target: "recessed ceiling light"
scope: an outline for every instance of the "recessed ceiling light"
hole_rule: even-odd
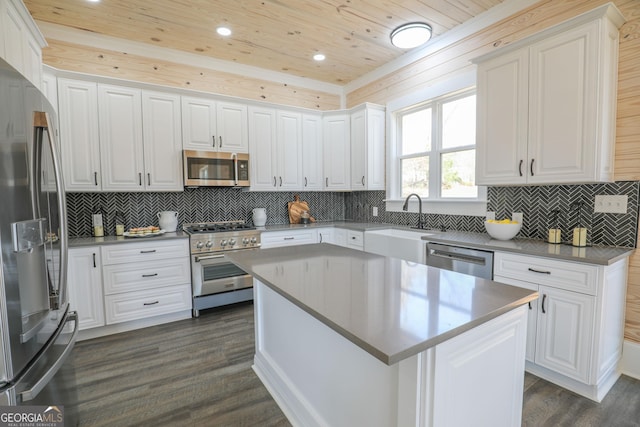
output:
[[[314,55],[313,58],[315,61],[322,61],[326,59],[325,55],[320,53],[318,53]]]
[[[228,36],[232,33],[230,29],[226,27],[218,27],[216,30],[217,33],[222,36]]]
[[[427,42],[431,38],[432,30],[428,24],[420,22],[414,22],[412,23],[404,24],[393,30],[390,36],[392,44],[397,47],[405,49],[415,48]]]
[[[86,0],[90,2],[95,2],[96,3],[101,1],[99,0]]]

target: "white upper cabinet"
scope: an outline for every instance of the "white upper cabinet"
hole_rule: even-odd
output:
[[[322,118],[321,114],[302,114],[302,154],[303,190],[308,191],[323,190],[323,152],[322,129]]]
[[[277,113],[277,161],[278,190],[289,191],[301,190],[302,184],[302,114],[298,113],[279,110]]]
[[[253,107],[249,107],[249,125],[251,181],[251,189],[258,191],[291,191],[300,190],[302,186],[302,146],[301,141],[302,129],[301,125],[302,115],[298,113],[261,107]]]
[[[238,153],[248,153],[248,109],[246,105],[228,102],[217,102],[217,115],[218,151]]]
[[[183,148],[193,150],[216,150],[218,146],[216,123],[216,106],[215,101],[209,99],[185,97],[183,95],[182,100]]]
[[[17,0],[5,0],[0,2],[0,56],[36,86],[41,89],[42,79],[42,48],[46,46],[46,42],[23,3]]]
[[[477,100],[477,185],[549,184],[603,182],[612,181],[615,138],[615,118],[617,83],[618,29],[624,20],[614,5],[606,5],[508,47],[478,59]]]
[[[102,178],[100,162],[100,146],[99,141],[97,87],[96,83],[71,80],[60,78],[58,82],[60,137],[65,186],[65,190],[82,192],[91,191],[98,191],[102,189]]]
[[[385,190],[385,112],[383,107],[366,104],[355,109],[351,114],[351,190]]]
[[[247,105],[230,102],[217,101],[210,99],[190,97],[182,97],[183,148],[193,150],[217,151],[241,153],[248,153],[247,110]]]
[[[349,114],[342,112],[337,113],[326,113],[323,117],[323,154],[324,162],[323,166],[324,172],[324,189],[330,191],[342,191],[351,189],[350,160],[350,118]]]
[[[277,155],[276,151],[277,147],[276,118],[276,109],[250,106],[248,112],[250,159],[250,180],[251,190],[262,191],[273,191],[277,189],[277,180],[276,173]]]
[[[143,91],[142,96],[143,130],[143,140],[146,189],[154,191],[183,191],[182,177],[181,108],[180,96],[170,94],[147,91]]]
[[[104,191],[139,191],[144,190],[144,159],[142,139],[142,113],[141,90],[107,85],[98,85],[99,124],[102,179],[102,186]]]

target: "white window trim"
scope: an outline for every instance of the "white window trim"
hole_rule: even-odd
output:
[[[386,211],[400,212],[405,200],[397,195],[396,191],[398,187],[399,173],[398,168],[399,164],[396,160],[398,156],[397,131],[395,113],[430,99],[436,98],[449,93],[473,87],[476,83],[476,73],[475,69],[461,74],[403,97],[388,102],[386,107],[387,135],[387,166],[386,193],[388,197],[385,201],[385,207]],[[487,200],[486,196],[487,192],[486,187],[478,186],[478,199],[431,198],[422,202],[422,213],[480,216],[484,217],[486,213]],[[418,200],[413,196],[409,202],[409,212],[418,212]]]

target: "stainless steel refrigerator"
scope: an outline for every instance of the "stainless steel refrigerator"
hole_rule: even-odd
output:
[[[73,349],[78,327],[76,314],[69,311],[66,277],[68,244],[64,194],[57,139],[56,113],[51,105],[37,88],[5,62],[0,60],[0,344],[0,405],[64,405],[66,425],[74,425],[71,405],[75,405],[73,372],[65,372],[65,361]]]

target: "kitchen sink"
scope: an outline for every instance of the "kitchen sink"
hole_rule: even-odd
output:
[[[426,243],[421,237],[434,234],[425,230],[389,228],[387,229],[382,229],[366,231],[364,235],[364,250],[371,253],[403,259],[424,264],[426,259]]]

